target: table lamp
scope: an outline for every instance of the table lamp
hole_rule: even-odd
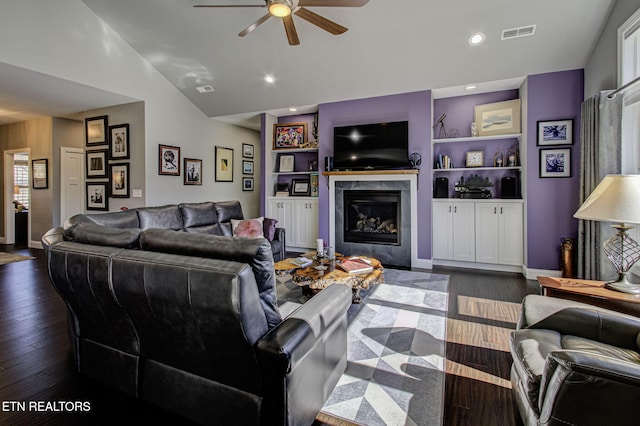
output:
[[[577,218],[587,220],[614,222],[611,226],[617,230],[613,236],[603,243],[603,250],[614,266],[618,274],[617,280],[605,284],[610,289],[632,294],[640,294],[640,284],[631,283],[628,278],[628,271],[640,258],[640,245],[627,234],[628,229],[635,228],[628,223],[640,223],[640,175],[606,175],[573,216]]]

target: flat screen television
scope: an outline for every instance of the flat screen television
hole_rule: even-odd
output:
[[[408,148],[408,121],[393,122],[335,127],[334,132],[334,144],[333,165],[334,169],[343,170],[394,169],[410,168]]]

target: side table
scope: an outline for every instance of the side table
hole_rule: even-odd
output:
[[[542,295],[571,300],[589,304],[631,315],[640,316],[640,295],[632,295],[612,290],[605,288],[606,281],[585,280],[570,278],[559,278],[542,276],[538,276],[537,280],[540,286]]]

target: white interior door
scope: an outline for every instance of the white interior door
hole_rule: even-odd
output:
[[[61,188],[60,197],[61,213],[60,217],[63,225],[65,220],[74,215],[84,212],[84,201],[85,197],[84,190],[84,161],[85,157],[84,150],[79,148],[71,148],[61,147],[61,153],[60,172]]]

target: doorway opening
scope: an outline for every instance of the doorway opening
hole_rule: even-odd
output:
[[[4,203],[5,207],[4,212],[4,243],[27,247],[29,245],[30,225],[29,207],[31,199],[30,182],[30,149],[27,148],[12,150],[6,150],[4,159],[5,171],[4,178],[5,182],[4,189]]]

